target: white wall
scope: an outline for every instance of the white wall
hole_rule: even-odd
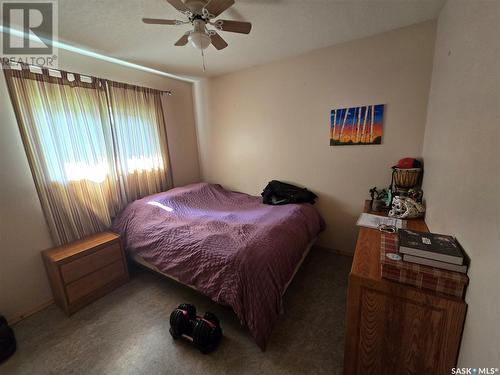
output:
[[[500,367],[500,283],[498,277],[500,266],[500,134],[499,130],[500,108],[500,1],[461,1],[449,0],[439,15],[434,63],[423,152],[425,167],[424,188],[427,204],[427,214],[426,219],[431,231],[456,235],[472,259],[469,272],[470,282],[467,293],[468,310],[458,365],[465,367]]]
[[[52,246],[51,241],[34,185],[19,133],[18,127],[9,97],[3,73],[0,79],[0,313],[6,315],[8,319],[16,319],[21,315],[29,312],[44,304],[52,298],[40,255],[40,251]],[[164,90],[173,89],[173,95],[166,98],[166,121],[174,184],[177,186],[199,181],[199,168],[195,125],[193,107],[192,84],[137,70],[65,51],[59,49],[59,67],[62,69]]]
[[[431,21],[311,52],[300,56],[210,79],[195,86],[198,117],[197,123],[200,159],[204,180],[224,185],[228,188],[258,195],[271,179],[283,180],[306,186],[319,195],[318,207],[328,226],[320,240],[322,246],[348,252],[353,252],[357,233],[355,223],[371,186],[387,187],[390,182],[390,167],[403,157],[421,155],[434,48],[435,22]],[[381,103],[386,105],[383,145],[329,147],[329,119],[331,109]]]

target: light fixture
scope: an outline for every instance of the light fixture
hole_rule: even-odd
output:
[[[194,31],[190,33],[188,37],[188,41],[197,49],[202,50],[206,49],[211,44],[211,40],[210,36],[203,32],[198,31]]]
[[[206,26],[206,22],[201,19],[196,19],[193,23],[194,27],[194,31],[190,32],[188,37],[188,41],[192,44],[193,47],[199,50],[203,50],[207,48],[211,43],[211,39],[207,32]]]

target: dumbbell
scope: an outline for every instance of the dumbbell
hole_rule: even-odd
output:
[[[203,318],[198,318],[194,325],[193,332],[193,342],[198,349],[203,353],[206,354],[212,351],[216,348],[220,341],[222,337],[222,330],[218,318],[212,313],[208,312],[204,314]]]
[[[196,318],[196,309],[194,305],[188,304],[180,304],[178,308],[173,311],[170,316],[170,324],[171,326],[169,331],[174,339],[178,339],[185,335],[192,336],[193,329]]]
[[[184,338],[193,343],[202,353],[206,354],[214,350],[219,343],[222,337],[222,330],[218,318],[212,313],[208,312],[202,317],[196,315],[196,310],[195,306],[188,304],[181,304],[178,308],[173,311],[170,316],[170,324],[171,326],[169,331],[174,339]]]

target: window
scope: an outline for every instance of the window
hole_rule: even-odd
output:
[[[45,69],[38,75],[25,67],[21,70],[4,70],[31,169],[46,218],[56,243],[61,244],[107,228],[115,214],[127,203],[133,200],[168,189],[171,185],[166,135],[161,100],[161,91],[89,77],[83,79],[77,74],[72,74],[72,79],[68,79],[69,73],[61,72],[60,78],[52,76]]]

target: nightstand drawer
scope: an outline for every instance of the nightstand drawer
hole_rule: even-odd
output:
[[[61,265],[60,270],[64,282],[68,284],[78,279],[118,260],[122,258],[121,249],[119,243],[115,242],[109,246],[104,247],[93,253],[82,257],[68,263]]]
[[[83,297],[103,287],[109,283],[124,276],[126,272],[122,260],[119,260],[84,277],[66,286],[66,290],[69,303],[73,303]]]

